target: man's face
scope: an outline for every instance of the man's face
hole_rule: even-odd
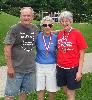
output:
[[[30,9],[23,9],[21,12],[20,19],[22,24],[26,25],[30,25],[28,24],[32,23],[33,16],[32,13]]]

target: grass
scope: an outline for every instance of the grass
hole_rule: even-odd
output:
[[[92,100],[92,73],[88,73],[83,75],[82,85],[80,89],[76,90],[76,100]],[[62,89],[60,90],[56,93],[55,100],[66,100],[66,98]],[[35,92],[36,93],[32,93],[28,96],[27,100],[37,100],[37,93]],[[45,100],[48,100],[48,94],[46,91],[45,96]],[[0,100],[4,100],[4,98],[0,98]],[[16,98],[15,96],[16,100],[18,100],[17,96]]]
[[[18,20],[18,18],[14,16],[12,16],[2,12],[0,15],[0,65],[4,65],[5,63],[4,57],[3,54],[3,49],[4,43],[3,45],[4,38],[7,32],[11,25],[15,24]]]

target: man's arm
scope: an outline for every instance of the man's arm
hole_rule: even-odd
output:
[[[15,72],[14,69],[12,62],[11,53],[12,45],[5,45],[4,49],[4,53],[7,64],[8,69],[7,67],[7,73],[9,77],[13,77]]]

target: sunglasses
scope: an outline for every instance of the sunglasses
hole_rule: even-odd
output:
[[[46,27],[47,27],[47,26],[51,28],[53,25],[54,24],[44,24],[41,26]]]

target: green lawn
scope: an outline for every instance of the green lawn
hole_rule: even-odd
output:
[[[76,90],[76,100],[92,100],[92,72],[91,74],[89,73],[87,74],[85,74],[83,75],[82,86],[80,89]],[[62,90],[62,89],[56,93],[56,95],[55,100],[66,100],[66,98]],[[33,93],[29,95],[27,99],[28,100],[37,100],[37,94],[35,93]],[[48,100],[48,95],[46,91],[45,96],[45,100]],[[4,100],[4,98],[0,98],[0,100]],[[17,97],[16,100],[18,100]]]

